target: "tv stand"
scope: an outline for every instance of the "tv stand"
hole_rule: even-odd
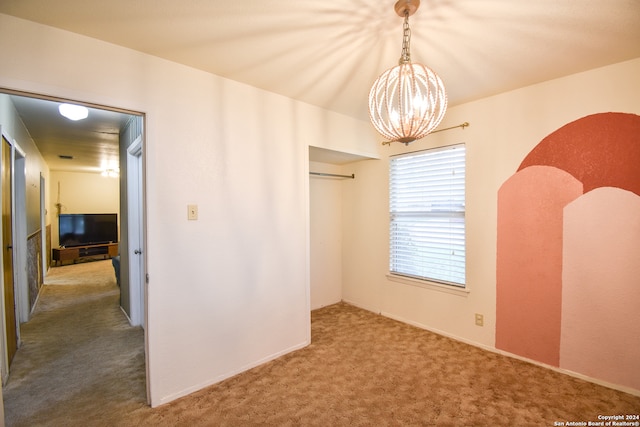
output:
[[[62,265],[66,261],[73,261],[74,264],[78,258],[96,256],[102,256],[106,259],[116,256],[118,253],[118,243],[109,243],[94,245],[54,248],[52,250],[52,258],[56,266],[59,264]]]

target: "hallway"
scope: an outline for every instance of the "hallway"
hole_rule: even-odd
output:
[[[52,268],[45,280],[38,303],[31,320],[21,326],[22,343],[13,361],[8,381],[3,391],[6,426],[61,425],[95,425],[108,418],[108,413],[133,411],[146,407],[144,344],[144,332],[140,327],[131,327],[119,306],[119,293],[110,259]]]

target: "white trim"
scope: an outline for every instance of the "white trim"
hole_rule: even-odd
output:
[[[46,216],[48,211],[46,203],[46,185],[48,184],[48,180],[40,170],[39,177],[39,192],[40,208],[39,212],[40,218],[41,246],[41,263],[43,284],[49,268],[47,245],[47,235]],[[36,298],[39,299],[39,292]]]
[[[310,150],[309,145],[305,143],[304,148],[305,152],[303,164],[303,173],[305,178],[304,185],[304,198],[305,202],[304,206],[305,214],[305,252],[305,298],[306,308],[305,312],[308,313],[306,320],[307,324],[307,328],[305,332],[307,342],[310,343],[312,339],[311,334],[311,243],[311,202],[309,154]]]
[[[13,239],[12,237],[13,253],[14,291],[16,299],[16,315],[18,343],[22,342],[19,325],[29,320],[29,289],[27,267],[27,241],[28,237],[27,232],[26,203],[26,165],[27,159],[24,151],[15,140],[11,142],[12,148],[11,158],[12,164],[12,221]],[[20,164],[21,170],[17,170]]]
[[[125,316],[130,325],[132,325],[132,322],[130,318],[127,313],[121,305],[119,307],[122,312]]]
[[[127,149],[127,153],[131,154],[133,156],[137,157],[142,155],[143,144],[142,143],[142,135],[139,135],[130,145]]]
[[[23,158],[26,158],[26,154],[24,150],[20,147],[19,143],[15,140],[12,141],[12,146],[14,147],[16,152]]]
[[[30,314],[29,312],[30,317],[32,316],[36,309],[39,303],[39,301],[41,294],[42,288],[41,288],[37,295],[32,308],[30,310]],[[43,282],[42,287],[46,286],[45,285]]]
[[[144,223],[142,218],[144,209],[142,181],[143,170],[142,161],[142,135],[138,135],[127,149],[126,160],[126,170],[128,238],[128,251],[127,256],[129,261],[128,266],[129,298],[130,322],[132,326],[140,326],[145,327],[145,297],[144,263],[145,251],[143,233]],[[142,253],[135,254],[139,249]],[[119,274],[123,274],[122,268]]]
[[[0,326],[1,330],[0,333],[2,338],[0,342],[1,357],[0,364],[0,374],[2,378],[2,385],[6,384],[9,374],[7,341],[6,324],[4,285],[4,271],[3,264],[0,256],[0,288],[3,290],[0,293]],[[0,125],[0,144],[3,144],[3,138],[11,142],[10,136],[6,133],[1,124]],[[2,240],[2,227],[0,227],[0,243]],[[2,187],[0,184],[0,201],[2,196]]]
[[[467,287],[458,287],[454,285],[448,285],[430,281],[390,273],[385,276],[391,281],[437,291],[465,297],[470,293],[470,289]]]
[[[17,349],[21,344],[20,324],[29,319],[29,313],[27,266],[27,251],[26,244],[27,240],[26,227],[26,176],[24,172],[20,177],[20,188],[16,188],[16,163],[18,159],[24,167],[23,173],[26,169],[26,158],[25,153],[14,139],[0,125],[0,143],[3,143],[2,139],[6,139],[10,146],[10,177],[11,221],[12,234],[11,238],[12,252],[14,311],[16,329]],[[2,359],[0,368],[3,384],[8,379],[9,371],[9,364],[5,316],[5,303],[3,290],[0,301],[2,305],[2,318],[0,324],[2,328]],[[4,270],[0,262],[0,286],[4,289]],[[17,200],[20,204],[22,215],[18,215]],[[21,191],[17,196],[17,190]],[[2,235],[0,230],[0,240]]]

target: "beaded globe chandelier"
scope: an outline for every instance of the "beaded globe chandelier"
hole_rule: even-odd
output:
[[[369,112],[372,124],[378,132],[391,142],[396,141],[408,144],[429,134],[439,125],[445,114],[447,106],[447,97],[444,85],[439,76],[432,70],[424,65],[411,62],[410,53],[410,40],[411,34],[408,17],[415,13],[420,4],[420,0],[399,0],[394,7],[397,14],[404,18],[402,49],[400,60],[398,65],[382,73],[374,83],[369,94]]]

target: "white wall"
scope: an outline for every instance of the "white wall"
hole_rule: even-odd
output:
[[[0,50],[6,60],[0,68],[0,86],[146,113],[145,156],[146,177],[148,304],[147,332],[150,397],[153,406],[164,403],[310,343],[308,236],[308,146],[331,147],[350,152],[374,152],[378,149],[367,124],[213,75],[116,46],[0,14]],[[187,221],[187,204],[199,204],[199,221]]]
[[[349,185],[344,179],[310,175],[309,179],[310,195],[310,290],[311,310],[316,309],[342,301],[342,264],[343,260],[342,249],[343,240],[342,235],[342,185]],[[310,171],[322,173],[342,174],[341,166],[318,162],[309,162]]]
[[[5,94],[0,94],[0,126],[3,132],[9,135],[17,144],[24,153],[26,162],[26,200],[27,234],[30,235],[40,229],[40,175],[42,175],[48,183],[49,178],[49,169],[14,107],[9,96]],[[52,217],[48,210],[45,224],[49,223]],[[48,200],[49,188],[45,188],[45,196]]]
[[[52,214],[51,232],[52,236],[52,247],[59,246],[58,212],[56,204],[60,202],[61,208],[59,213],[63,214],[78,213],[117,213],[120,222],[119,193],[119,178],[105,177],[98,173],[93,173],[58,171],[51,171],[49,184],[51,197],[48,209]]]
[[[24,207],[20,206],[20,189],[17,190],[15,210],[17,217],[24,215],[24,222],[18,220],[14,232],[19,239],[21,235],[31,236],[42,228],[40,217],[40,205],[41,175],[47,183],[49,179],[49,169],[17,112],[9,96],[5,94],[0,94],[0,128],[9,141],[21,150],[24,155],[24,171],[16,170],[16,174],[24,173],[21,179],[17,174],[15,184],[24,183]],[[30,287],[28,271],[29,255],[25,240],[23,247],[18,246],[15,252],[14,276],[17,284],[15,296],[20,322],[28,320],[31,307]],[[49,224],[52,217],[50,210],[46,210],[44,225]],[[45,204],[49,197],[49,188],[44,188]],[[42,230],[40,237],[46,239],[46,230]],[[0,350],[4,347],[0,343]]]
[[[343,220],[343,298],[347,301],[401,320],[488,348],[495,348],[497,204],[497,192],[501,184],[514,173],[526,154],[546,136],[565,124],[590,114],[602,112],[617,112],[640,113],[640,58],[524,88],[448,109],[442,128],[467,122],[471,125],[463,130],[457,129],[431,135],[408,146],[397,144],[382,150],[383,161],[361,162],[349,165],[358,177],[354,185],[344,189],[343,206],[345,213]],[[388,155],[466,142],[467,152],[467,292],[449,292],[437,287],[429,288],[388,280]],[[474,313],[484,314],[484,327],[474,326]]]

